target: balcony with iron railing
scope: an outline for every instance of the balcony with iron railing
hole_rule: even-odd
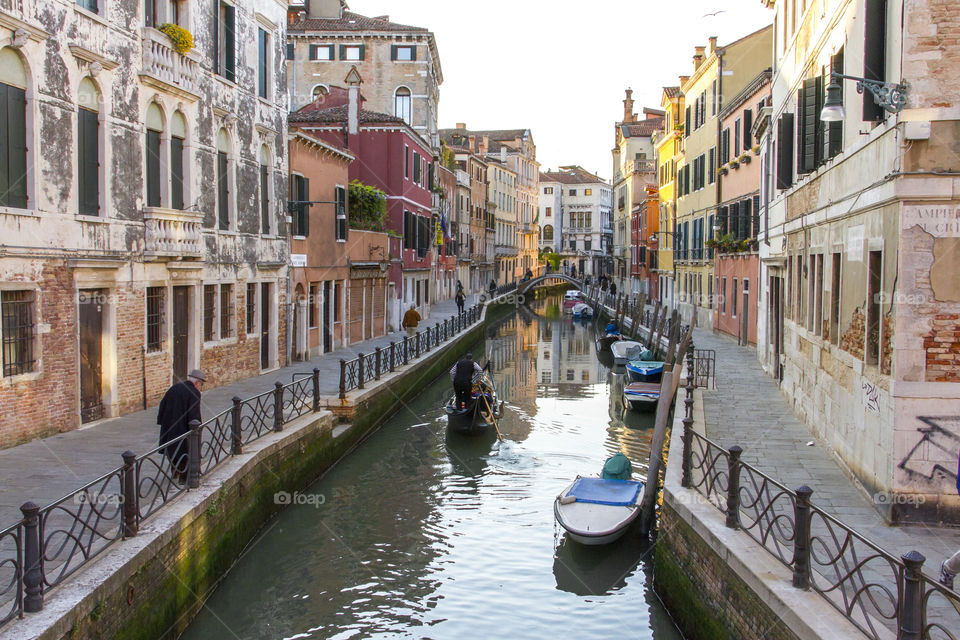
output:
[[[145,256],[149,259],[182,258],[201,258],[203,245],[202,236],[203,213],[196,211],[188,211],[155,207],[145,207],[143,213],[145,232]]]
[[[142,66],[140,77],[142,81],[163,91],[177,95],[190,101],[196,101],[200,96],[200,65],[193,51],[182,54],[173,49],[171,40],[166,34],[149,27],[143,27],[142,32]]]
[[[656,172],[656,163],[652,160],[634,160],[626,164],[626,173],[631,174],[637,172]]]
[[[463,186],[469,187],[471,183],[470,182],[470,177],[469,173],[463,170],[457,169],[456,176],[457,184]]]

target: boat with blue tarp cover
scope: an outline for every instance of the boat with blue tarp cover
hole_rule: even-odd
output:
[[[602,478],[578,476],[555,500],[554,511],[556,520],[573,540],[588,545],[598,545],[610,543],[621,537],[639,513],[639,506],[643,496],[643,482],[631,480],[632,468],[628,458],[621,453],[617,453],[606,461]]]

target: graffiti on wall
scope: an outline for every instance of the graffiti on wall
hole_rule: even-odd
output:
[[[921,487],[928,487],[937,492],[948,492],[955,487],[957,479],[957,458],[960,447],[960,416],[917,416],[921,424],[916,431],[921,437],[898,464],[898,469],[907,474],[906,480]]]

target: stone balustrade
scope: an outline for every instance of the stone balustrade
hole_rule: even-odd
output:
[[[168,258],[200,258],[202,251],[202,213],[195,211],[185,211],[155,207],[145,207],[144,212],[145,236],[145,257],[157,259]]]
[[[179,53],[172,48],[170,39],[166,35],[155,29],[147,27],[142,30],[143,54],[141,78],[149,84],[192,100],[199,98],[200,65],[189,52],[185,55]]]

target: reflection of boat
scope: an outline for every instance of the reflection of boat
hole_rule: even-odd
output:
[[[601,547],[578,544],[564,536],[555,552],[553,569],[558,589],[582,596],[589,595],[604,595],[623,588],[649,545],[643,536],[630,534],[624,536],[609,545]]]
[[[574,308],[583,302],[582,293],[577,290],[570,290],[565,293],[563,307],[564,313],[572,313]]]
[[[615,365],[612,352],[608,349],[602,351],[598,346],[596,354],[598,359],[600,363],[610,369],[614,369]],[[619,373],[623,373],[622,369]]]
[[[488,373],[484,371],[475,378],[471,400],[462,407],[457,407],[456,396],[450,398],[445,407],[449,430],[468,435],[478,435],[487,431],[493,426],[494,420],[502,414],[502,407],[498,403],[497,392]]]
[[[664,365],[664,361],[649,361],[635,360],[627,363],[626,369],[631,379],[635,382],[660,382],[662,375]]]
[[[609,351],[613,343],[617,341],[622,340],[622,336],[618,332],[613,334],[607,334],[596,339],[596,343],[597,351]]]
[[[580,302],[573,306],[572,309],[573,316],[576,318],[592,318],[594,314],[592,307],[586,303]]]
[[[637,481],[579,477],[555,499],[554,511],[557,522],[566,530],[571,539],[586,545],[600,545],[612,542],[622,536],[639,512],[639,505],[643,495],[643,483]]]
[[[630,361],[639,359],[644,349],[641,343],[629,340],[622,340],[611,343],[610,348],[613,354],[616,364],[624,364]]]
[[[660,384],[649,382],[635,382],[624,387],[623,394],[624,402],[630,409],[637,410],[650,410],[656,407],[660,394]]]

